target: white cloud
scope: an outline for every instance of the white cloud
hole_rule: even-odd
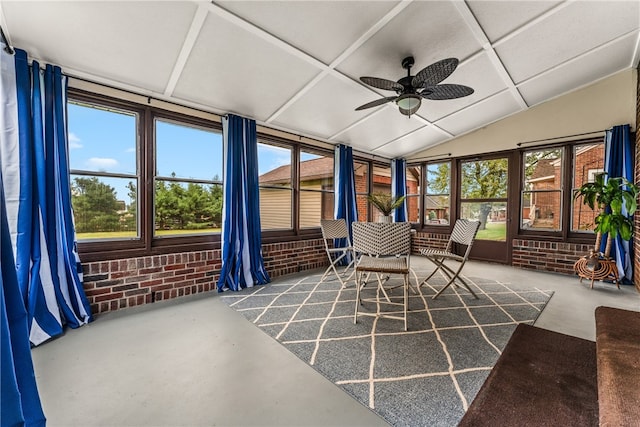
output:
[[[127,153],[131,153],[136,151],[136,148],[135,147],[132,147],[128,148],[124,151]]]
[[[290,149],[267,144],[259,144],[259,152],[264,153],[264,152],[268,152],[280,155],[284,155],[286,154],[290,155]]]
[[[117,167],[119,163],[116,159],[110,158],[103,158],[93,157],[88,159],[86,163],[89,168],[95,170],[104,171],[108,169],[112,170]]]
[[[76,135],[74,133],[70,132],[68,136],[68,143],[69,149],[76,149],[83,148],[80,138]]]

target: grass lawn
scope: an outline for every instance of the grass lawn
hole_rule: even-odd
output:
[[[493,223],[487,222],[485,230],[479,230],[477,234],[476,239],[485,240],[502,241],[506,241],[506,222]]]
[[[137,237],[136,232],[128,231],[122,231],[118,232],[97,232],[77,233],[77,240],[102,239],[133,238]],[[208,228],[210,229],[192,230],[156,230],[155,236],[160,236],[196,234],[218,233],[222,232],[220,228]]]

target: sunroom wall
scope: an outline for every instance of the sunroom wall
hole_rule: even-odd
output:
[[[93,313],[98,314],[204,292],[215,292],[221,265],[219,248],[208,250],[83,263],[85,278],[84,283]],[[590,109],[584,122],[595,129],[602,129],[617,124],[630,123],[633,129],[640,118],[640,99],[638,95],[637,70],[615,75],[581,91],[578,95],[573,93],[541,105],[492,125],[447,144],[427,152],[433,154],[439,149],[459,155],[469,154],[460,147],[482,147],[488,151],[496,150],[495,146],[478,143],[494,137],[501,141],[510,140],[510,145],[500,149],[515,148],[515,143],[519,141],[578,133],[585,130],[574,127],[556,129],[554,134],[535,132],[534,129],[544,129],[548,120],[560,120],[558,110],[569,109],[571,118],[585,109]],[[553,243],[518,238],[513,240],[512,265],[519,267],[573,275],[573,261],[589,250],[589,245],[557,242]],[[267,243],[262,246],[266,267],[272,278],[328,266],[322,239],[313,238],[277,243]],[[425,244],[445,246],[448,238],[447,233],[419,232],[414,236],[413,245],[414,251]],[[636,232],[634,239],[635,284],[640,283],[640,238]],[[80,82],[75,83],[83,89],[96,91],[100,86]],[[610,104],[609,96],[621,100],[614,109]],[[636,160],[636,182],[640,180],[640,169]],[[633,92],[633,105],[628,107],[629,92]],[[640,217],[636,215],[636,230],[640,229]],[[592,116],[599,116],[598,122],[590,121]],[[636,146],[640,146],[640,138],[636,134]],[[138,101],[140,96],[131,94],[132,99]],[[162,105],[177,109],[182,108],[174,105]],[[213,116],[208,113],[200,113],[208,118]],[[509,129],[519,129],[515,134]],[[640,159],[637,149],[635,159]],[[151,102],[163,104],[161,100]]]

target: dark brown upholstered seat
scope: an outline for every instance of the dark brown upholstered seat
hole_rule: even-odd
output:
[[[579,426],[599,425],[608,427],[640,426],[640,312],[607,307],[598,307],[595,313],[596,343],[589,341],[526,325],[519,325],[459,425],[466,426]]]
[[[595,314],[596,318],[596,340],[598,360],[597,372],[598,380],[598,396],[600,411],[600,426],[640,426],[640,313],[607,307],[598,307]]]
[[[598,417],[595,343],[590,341],[522,324],[516,329],[505,349],[458,426],[598,426]]]

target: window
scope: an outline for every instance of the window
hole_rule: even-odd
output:
[[[358,221],[368,221],[369,204],[368,200],[369,188],[369,163],[362,162],[354,160],[354,171],[356,194],[356,201],[358,217]]]
[[[524,229],[545,230],[560,230],[560,225],[563,205],[562,201],[563,149],[556,148],[542,150],[528,151],[524,153],[524,175],[522,180],[523,186],[521,206],[521,216],[520,227]]]
[[[604,143],[587,144],[577,145],[573,147],[573,168],[572,187],[571,196],[575,194],[578,188],[587,182],[592,182],[596,175],[604,171]],[[571,231],[593,233],[594,221],[598,213],[583,204],[582,196],[576,199],[572,198]]]
[[[373,184],[372,193],[383,193],[391,195],[391,170],[390,166],[385,166],[373,165]],[[376,207],[372,211],[372,220],[375,222],[379,221],[383,214]]]
[[[293,193],[292,180],[292,151],[290,146],[278,145],[264,141],[259,141],[258,149],[260,213],[262,230],[292,229],[292,197]]]
[[[600,140],[585,140],[547,148],[525,150],[522,155],[520,221],[520,230],[526,234],[545,233],[545,237],[552,233],[559,237],[583,240],[593,233],[593,223],[597,213],[582,203],[582,198],[574,198],[577,190],[582,184],[591,181],[604,170],[604,143]]]
[[[407,198],[406,196],[407,216],[408,214],[407,220],[412,223],[420,223],[420,193],[421,173],[421,169],[420,165],[408,165],[406,168],[406,190]]]
[[[333,154],[326,153],[304,149],[300,151],[299,172],[300,179],[299,183],[300,187],[299,197],[299,222],[300,228],[319,227],[321,219],[334,219],[334,161]]]
[[[221,229],[222,211],[222,138],[221,133],[203,127],[157,118],[155,122],[155,155],[154,204],[154,235],[161,237],[175,235],[210,233],[219,233]]]
[[[98,104],[70,101],[68,105],[68,142],[71,180],[71,197],[78,241],[112,239],[135,239],[139,237],[138,198],[139,179],[138,172],[138,143],[137,132],[139,117],[137,112],[103,106]]]
[[[480,225],[476,240],[506,241],[506,227],[509,216],[507,200],[508,190],[508,157],[494,159],[465,161],[460,163],[460,218],[478,220]]]
[[[450,196],[451,174],[451,162],[442,162],[440,163],[429,163],[426,165],[424,210],[425,208],[424,222],[428,225],[448,225],[450,220]]]

